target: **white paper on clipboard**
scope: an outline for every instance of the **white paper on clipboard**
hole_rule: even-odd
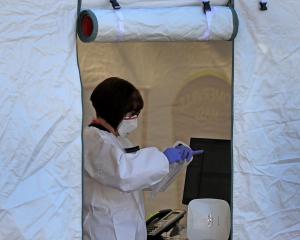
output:
[[[171,185],[182,170],[185,169],[192,160],[193,158],[191,160],[187,161],[188,160],[177,163],[174,163],[169,165],[169,172],[161,181],[147,189],[145,190],[147,191],[151,190],[154,195],[159,192],[163,192]],[[190,148],[189,145],[186,144],[180,141],[178,141],[172,146],[175,147],[179,145],[184,145]]]

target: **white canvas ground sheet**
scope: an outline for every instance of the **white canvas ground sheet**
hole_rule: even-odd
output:
[[[138,9],[122,9],[118,10],[94,8],[89,9],[82,12],[80,19],[88,14],[93,22],[93,31],[90,37],[85,37],[81,28],[82,24],[79,24],[79,36],[82,41],[112,42],[127,41],[185,41],[228,40],[234,37],[236,33],[238,25],[234,10],[225,6],[211,6],[211,10],[205,14],[201,6],[187,6],[183,7],[148,8]]]
[[[81,239],[81,120],[82,116],[81,95],[81,89],[77,65],[75,41],[75,27],[77,7],[77,0],[67,1],[39,0],[22,1],[11,0],[1,2],[0,17],[0,124],[0,239],[22,240],[45,239],[65,240]]]
[[[239,33],[235,41],[234,74],[234,133],[233,137],[234,175],[233,202],[233,240],[239,240],[257,239],[262,240],[300,240],[300,85],[300,40],[300,1],[287,0],[283,1],[268,1],[268,11],[258,11],[258,1],[242,1],[235,1],[235,7],[239,15],[240,24]]]

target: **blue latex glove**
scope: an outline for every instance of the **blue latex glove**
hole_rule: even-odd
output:
[[[194,155],[201,154],[205,151],[201,150],[193,150],[190,148],[184,145],[179,145],[174,148],[180,149],[180,152],[182,160],[186,160],[190,161]]]
[[[192,149],[191,149],[188,147],[184,145],[179,145],[174,148],[176,148],[180,150],[181,158],[184,160],[191,160],[193,156],[193,152]]]
[[[180,149],[172,147],[171,147],[169,148],[168,148],[163,152],[168,159],[169,163],[171,164],[177,162],[183,161],[185,159],[182,159],[182,154]]]

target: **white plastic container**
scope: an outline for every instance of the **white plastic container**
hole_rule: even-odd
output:
[[[231,222],[231,213],[229,205],[226,201],[217,199],[195,199],[190,202],[188,206],[187,225],[187,236],[189,240],[228,240],[230,234]]]

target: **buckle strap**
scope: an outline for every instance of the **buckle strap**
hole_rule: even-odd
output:
[[[267,9],[267,0],[260,0],[259,5],[260,3],[260,10],[262,11],[266,11]]]
[[[203,10],[205,14],[209,11],[211,11],[210,1],[208,0],[204,0],[202,1],[203,5]]]
[[[113,9],[117,10],[121,8],[121,7],[117,0],[110,0],[111,6],[112,4]]]

